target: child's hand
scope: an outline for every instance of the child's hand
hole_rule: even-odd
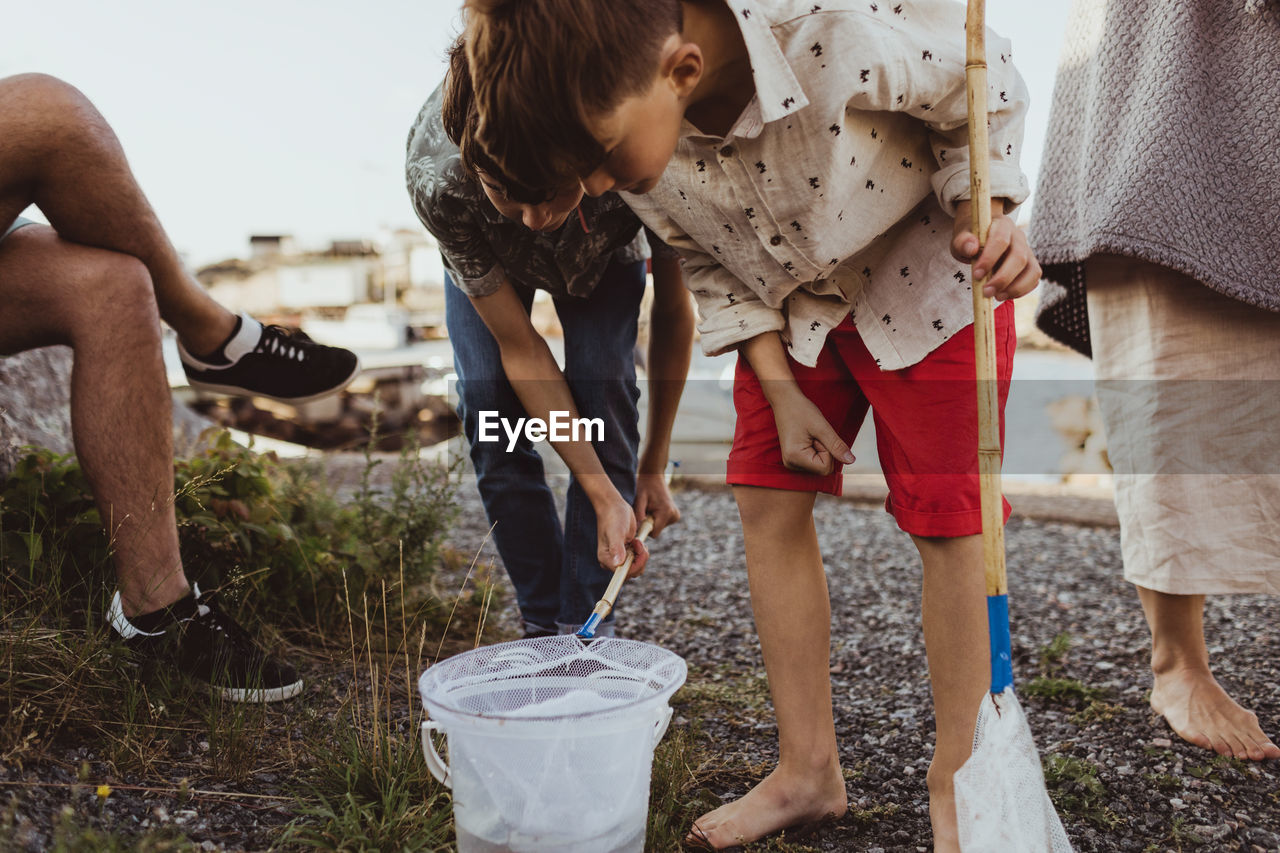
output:
[[[973,276],[978,280],[989,274],[982,294],[1003,301],[1022,296],[1032,291],[1040,280],[1041,268],[1028,243],[1025,234],[1004,212],[1003,199],[993,199],[991,224],[986,245],[978,257],[979,240],[972,230],[970,201],[957,202],[951,247],[953,257],[960,261],[973,264]]]
[[[680,520],[681,515],[672,498],[663,474],[637,474],[636,498],[633,504],[635,517],[641,519],[652,515],[654,524],[651,536],[656,539],[665,527]]]
[[[624,562],[627,546],[635,551],[635,558],[628,572],[628,579],[643,573],[649,555],[644,543],[637,539],[638,524],[631,507],[615,492],[616,500],[610,500],[604,507],[596,506],[598,549],[598,560],[603,568],[611,572]]]
[[[789,395],[785,402],[771,401],[784,463],[788,469],[818,474],[830,474],[838,463],[853,464],[854,458],[848,446],[830,425],[816,405],[801,393],[797,387],[794,394]]]

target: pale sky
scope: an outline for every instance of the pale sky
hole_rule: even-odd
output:
[[[305,245],[319,246],[334,238],[373,236],[379,229],[417,225],[403,185],[404,141],[417,110],[444,73],[443,52],[459,28],[459,0],[369,0],[361,4],[331,0],[116,0],[44,0],[7,3],[0,28],[0,77],[34,70],[59,76],[84,91],[115,128],[141,184],[177,246],[195,265],[246,254],[249,233],[291,233]],[[1035,181],[1054,76],[1068,0],[987,0],[988,25],[1013,40],[1015,60],[1033,94],[1022,167]]]

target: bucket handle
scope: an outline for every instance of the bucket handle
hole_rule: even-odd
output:
[[[431,737],[432,733],[446,734],[438,722],[430,720],[422,721],[420,730],[423,752],[428,768],[432,775],[436,779],[447,788],[452,788],[451,777],[451,770],[437,751]]]
[[[659,744],[667,729],[673,714],[673,710],[670,705],[665,704],[657,710],[657,718],[655,725],[653,737],[653,747],[655,748]]]

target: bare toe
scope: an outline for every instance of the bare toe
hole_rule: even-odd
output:
[[[1280,749],[1262,732],[1256,715],[1237,704],[1216,681],[1207,669],[1194,669],[1157,674],[1151,696],[1151,706],[1181,738],[1199,747],[1239,759],[1257,761],[1280,758]]]

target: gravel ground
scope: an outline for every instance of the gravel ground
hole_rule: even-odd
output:
[[[1121,578],[1118,530],[1014,518],[1007,529],[1015,677],[1042,756],[1061,765],[1052,778],[1063,798],[1062,818],[1078,851],[1202,850],[1280,851],[1280,767],[1223,760],[1179,740],[1147,706],[1149,635],[1133,590]],[[925,851],[929,834],[925,774],[933,748],[932,710],[919,617],[919,568],[914,546],[884,511],[820,497],[815,513],[831,591],[833,618],[832,679],[836,721],[851,806],[850,815],[805,837],[804,843],[822,851]],[[675,496],[685,518],[653,544],[649,569],[626,588],[619,610],[619,635],[652,642],[683,655],[691,667],[687,691],[720,681],[745,695],[760,691],[762,664],[750,612],[741,529],[732,495],[723,489],[685,489]],[[1238,700],[1258,713],[1266,730],[1280,735],[1280,633],[1272,598],[1234,595],[1209,601],[1205,624],[1218,677]],[[742,768],[734,784],[716,793],[728,800],[741,795],[776,761],[776,730],[768,701],[745,713],[743,704],[683,703],[677,693],[674,726],[694,726],[701,742],[719,745],[726,764]],[[1052,674],[1098,691],[1096,703],[1079,698],[1027,696],[1024,688],[1041,670],[1041,650],[1064,631],[1072,645]],[[474,549],[488,527],[466,488],[464,519],[452,537],[456,547]],[[516,624],[511,604],[500,617]]]
[[[1148,633],[1132,589],[1122,581],[1117,529],[1014,518],[1007,530],[1015,668],[1022,701],[1061,802],[1064,822],[1078,851],[1280,851],[1280,766],[1224,761],[1178,740],[1146,706]],[[832,677],[835,712],[851,807],[848,816],[803,837],[803,844],[821,851],[927,851],[928,823],[924,776],[932,750],[932,713],[919,620],[919,569],[913,545],[882,510],[824,497],[815,510],[832,593],[833,627]],[[685,519],[653,544],[651,565],[642,579],[627,584],[620,609],[621,635],[659,644],[684,656],[690,667],[689,683],[676,697],[673,730],[684,728],[720,759],[706,784],[723,799],[737,798],[766,773],[776,758],[776,734],[749,606],[740,526],[731,493],[722,489],[683,489],[676,494]],[[83,825],[136,831],[147,826],[169,826],[206,850],[263,850],[296,811],[281,770],[249,763],[234,781],[219,773],[209,746],[193,736],[188,759],[139,791],[109,774],[108,758],[94,742],[61,743],[45,761],[22,766],[0,762],[0,851],[49,849],[60,809],[72,805]],[[1238,596],[1211,600],[1205,619],[1218,674],[1233,696],[1258,712],[1267,731],[1280,736],[1280,629],[1269,597]],[[259,736],[301,742],[307,717],[340,706],[348,664],[310,655],[305,662],[309,699],[269,708]],[[1053,699],[1028,694],[1044,648],[1065,631],[1072,645],[1052,673],[1070,687]],[[474,554],[488,531],[473,486],[462,488],[463,511],[449,543],[460,551]],[[493,618],[514,632],[518,620],[509,595]],[[97,803],[94,785],[105,780],[115,787],[107,803]],[[90,784],[76,784],[81,761],[93,769]],[[189,790],[177,795],[183,776],[191,776]],[[1076,695],[1090,689],[1096,702]]]

